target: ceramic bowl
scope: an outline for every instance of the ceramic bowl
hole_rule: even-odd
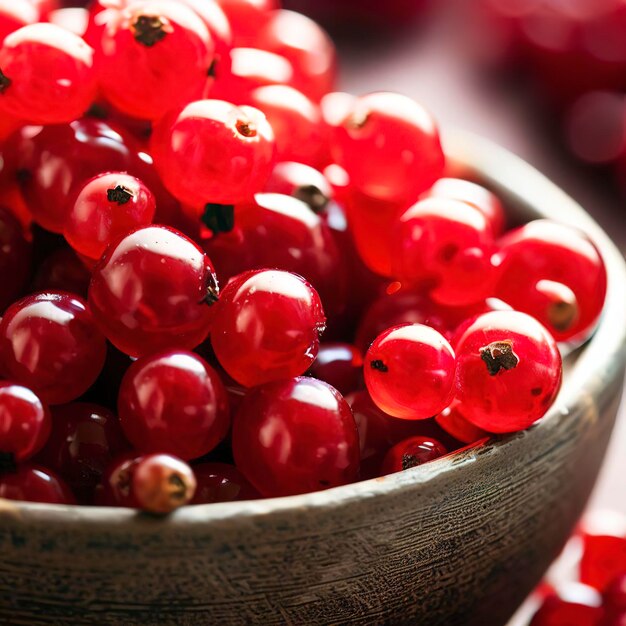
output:
[[[268,624],[411,624],[481,626],[504,624],[563,546],[584,507],[597,476],[618,409],[626,361],[626,272],[622,258],[607,236],[575,202],[523,161],[493,144],[469,134],[454,132],[446,134],[446,151],[464,171],[501,195],[515,221],[543,216],[578,226],[594,238],[605,258],[609,275],[607,305],[596,334],[577,356],[556,403],[545,418],[527,431],[504,437],[408,471],[318,493],[279,499],[188,507],[160,520],[131,510],[0,502],[0,622],[8,624]]]

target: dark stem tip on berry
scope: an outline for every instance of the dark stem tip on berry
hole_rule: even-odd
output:
[[[244,119],[238,119],[236,123],[236,129],[238,133],[247,138],[254,137],[257,135],[257,131],[256,127],[250,120]]]
[[[172,488],[169,493],[173,502],[186,502],[188,491],[188,485],[181,475],[177,473],[172,473],[168,479],[168,483]]]
[[[13,453],[0,452],[0,472],[3,473],[15,472],[17,468],[15,458]]]
[[[578,315],[578,307],[573,302],[559,301],[551,304],[548,308],[547,315],[550,323],[557,331],[567,331],[573,324]]]
[[[132,26],[133,34],[135,40],[147,47],[151,47],[160,41],[164,39],[167,33],[166,25],[161,17],[157,16],[139,15],[136,19]]]
[[[217,59],[213,59],[213,60],[207,72],[207,76],[211,78],[215,78],[216,76]]]
[[[388,368],[386,364],[381,360],[379,359],[375,359],[377,360],[372,360],[370,363],[371,368],[378,371],[385,373],[388,372]]]
[[[302,185],[293,191],[293,196],[307,204],[316,214],[320,214],[324,212],[329,202],[329,198],[315,185]]]
[[[415,455],[408,454],[404,454],[401,460],[402,466],[402,470],[411,469],[409,468],[415,467],[419,465],[419,461]]]
[[[219,297],[219,286],[215,277],[213,274],[209,274],[209,277],[206,285],[205,294],[201,302],[209,305],[210,306],[214,304],[218,301]]]
[[[110,202],[114,202],[120,205],[126,204],[130,199],[134,197],[132,191],[122,185],[117,185],[115,188],[107,190],[107,200]]]
[[[519,357],[513,352],[513,343],[509,340],[504,341],[494,342],[480,349],[480,355],[486,366],[490,375],[494,376],[502,370],[512,370],[519,364]]]
[[[370,115],[368,111],[357,111],[351,115],[347,122],[348,126],[353,129],[360,129],[364,127],[368,120]]]
[[[0,68],[0,94],[2,94],[9,88],[12,83],[11,79],[4,74]]]
[[[205,207],[201,220],[215,235],[232,231],[234,227],[234,205],[225,205],[209,203]]]

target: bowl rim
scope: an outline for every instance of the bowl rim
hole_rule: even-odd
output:
[[[575,226],[589,235],[601,251],[607,268],[608,280],[605,308],[595,333],[581,351],[554,404],[544,418],[527,430],[503,436],[496,436],[479,446],[470,446],[424,465],[402,472],[308,494],[235,502],[184,506],[169,516],[156,518],[131,508],[72,505],[60,505],[0,500],[0,508],[24,520],[41,521],[55,525],[76,524],[115,527],[121,524],[127,531],[130,523],[137,530],[153,531],[156,519],[159,528],[179,529],[184,526],[224,522],[236,518],[262,517],[312,509],[330,509],[348,505],[356,500],[380,497],[407,487],[430,481],[470,463],[479,463],[488,456],[501,453],[521,437],[540,437],[559,420],[573,413],[576,405],[598,396],[602,389],[621,380],[626,363],[626,269],[622,255],[607,235],[583,208],[536,169],[511,152],[489,140],[467,131],[449,129],[442,134],[445,151],[451,161],[504,198],[540,216]]]

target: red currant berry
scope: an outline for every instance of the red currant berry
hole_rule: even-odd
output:
[[[596,626],[603,615],[602,606],[602,599],[599,593],[593,588],[583,584],[571,582],[562,585],[552,594],[546,597],[542,605],[532,618],[529,626],[564,626],[570,624],[578,626]]]
[[[626,573],[622,573],[612,580],[604,590],[603,595],[603,602],[605,607],[612,613],[622,613],[626,614]]]
[[[124,432],[136,449],[146,453],[165,452],[184,459],[198,458],[213,450],[228,432],[230,420],[226,391],[217,372],[195,353],[175,350],[160,353],[140,359],[133,363],[124,376],[119,392],[118,411]]]
[[[386,475],[412,468],[434,460],[448,453],[446,448],[438,440],[427,437],[416,436],[405,440],[397,444],[389,450],[384,459],[381,470],[382,475]]]
[[[499,311],[478,316],[455,343],[457,358],[456,393],[463,416],[476,426],[493,433],[507,433],[525,429],[543,416],[552,404],[560,388],[562,376],[561,356],[554,340],[548,331],[532,317],[518,311]]]
[[[272,130],[264,115],[252,107],[240,107],[218,100],[204,100],[189,104],[178,114],[167,117],[156,126],[155,135],[156,165],[168,190],[181,201],[195,208],[201,208],[208,204],[233,205],[251,196],[262,188],[271,171],[274,149],[274,140]]]
[[[214,58],[214,44],[205,23],[186,3],[169,0],[151,0],[132,3],[118,11],[114,10],[110,15],[103,13],[108,19],[102,38],[98,66],[101,91],[116,108],[129,115],[142,119],[157,120],[170,110],[202,96],[208,81],[208,74]]]
[[[345,343],[327,343],[320,345],[317,357],[307,374],[325,382],[336,388],[344,396],[363,387],[363,358],[361,354],[353,345]]]
[[[10,464],[15,461],[20,462],[33,456],[42,448],[49,436],[51,427],[51,420],[49,410],[33,392],[28,388],[12,382],[0,381],[0,457],[11,457],[5,461]]]
[[[308,205],[310,209],[319,214],[324,214],[333,195],[333,190],[325,176],[317,170],[305,164],[294,162],[281,162],[276,164],[265,186],[264,192],[274,193],[293,196]]]
[[[258,493],[236,467],[226,464],[213,462],[196,465],[192,467],[197,483],[196,492],[190,504],[205,504],[256,499],[260,497]]]
[[[467,203],[474,207],[482,213],[490,225],[494,236],[499,236],[505,228],[505,218],[503,206],[497,196],[482,186],[466,180],[451,178],[441,178],[424,194],[423,198],[429,197],[455,200]]]
[[[196,482],[192,469],[183,461],[167,454],[152,454],[144,457],[137,462],[132,472],[131,487],[132,494],[138,508],[156,514],[167,514],[190,502],[195,492]]]
[[[498,256],[500,277],[496,290],[498,296],[516,309],[534,316],[549,329],[558,341],[577,341],[585,338],[593,328],[602,310],[606,291],[606,271],[600,253],[584,233],[570,227],[546,220],[537,220],[506,234],[501,240],[501,248]]]
[[[306,376],[266,384],[250,391],[245,398],[235,418],[233,428],[233,452],[237,466],[251,483],[266,497],[291,495],[316,491],[353,482],[357,477],[359,465],[359,441],[357,428],[348,404],[334,387]]]
[[[270,85],[255,89],[250,95],[249,103],[264,113],[274,132],[276,144],[276,160],[281,161],[294,161],[315,166],[323,164],[325,156],[326,136],[326,127],[323,122],[319,107],[301,92],[287,85]]]
[[[41,264],[38,269],[33,283],[34,291],[65,291],[86,299],[91,275],[89,271],[84,264],[70,248],[60,248],[47,257]]]
[[[141,180],[124,173],[109,173],[100,175],[86,182],[78,193],[66,220],[64,234],[69,244],[80,254],[92,260],[99,259],[111,241],[141,226],[145,226],[151,223],[154,216],[156,204],[154,196]]]
[[[95,504],[102,506],[108,506],[138,508],[132,490],[132,477],[138,462],[146,457],[133,452],[127,452],[122,454],[117,458],[113,460],[105,470],[101,483],[97,488],[95,494]]]
[[[226,15],[231,25],[235,37],[246,41],[255,36],[259,27],[267,21],[272,11],[278,9],[280,5],[279,0],[216,0]]]
[[[439,413],[451,402],[454,384],[455,358],[454,352],[445,338],[432,328],[421,324],[406,324],[386,330],[373,342],[366,354],[364,366],[365,383],[372,399],[380,409],[392,416],[407,419],[426,419]],[[416,380],[422,381],[418,386]]]
[[[200,344],[208,335],[211,316],[211,305],[217,298],[217,283],[210,260],[195,243],[180,233],[167,227],[157,225],[139,229],[112,243],[94,269],[89,292],[89,303],[95,318],[109,340],[123,352],[134,357],[176,347],[191,349]]]
[[[0,205],[0,275],[3,279],[0,283],[0,314],[20,294],[25,285],[30,273],[31,245],[19,220],[7,209]]]
[[[438,415],[435,418],[436,423],[445,431],[456,440],[465,444],[471,444],[489,438],[490,434],[466,420],[460,412],[457,406],[453,404],[445,409]]]
[[[84,393],[93,383],[102,369],[106,354],[106,346],[104,338],[97,328],[85,302],[77,296],[60,292],[49,292],[31,295],[11,305],[0,322],[0,357],[2,371],[6,377],[26,385],[32,389],[46,402],[52,404],[62,404],[73,400]]]
[[[96,487],[101,482],[105,469],[118,454],[129,447],[116,416],[104,407],[86,403],[73,403],[56,407],[52,410],[53,422],[52,432],[45,446],[38,456],[37,461],[60,475],[72,489],[81,502],[90,502]]]
[[[371,197],[382,200],[409,204],[416,201],[421,193],[427,190],[443,174],[444,158],[437,128],[431,115],[411,98],[393,93],[382,92],[367,95],[356,100],[347,116],[333,130],[332,153],[336,163],[343,167],[349,175],[352,187]],[[368,159],[363,159],[364,154],[368,155]]]
[[[429,281],[433,284],[430,294],[435,301],[452,306],[459,306],[477,303],[492,295],[496,274],[492,259],[494,244],[491,226],[479,210],[466,203],[442,198],[428,198],[417,203],[403,214],[392,238],[393,248],[396,252],[395,274],[399,280],[411,283]]]
[[[13,500],[51,504],[75,504],[75,498],[67,485],[50,470],[35,465],[25,464],[19,466],[15,472],[0,474],[0,498]]]
[[[36,124],[57,124],[72,121],[84,113],[96,96],[96,83],[93,65],[93,50],[78,36],[52,24],[38,23],[26,26],[8,35],[0,49],[0,111]]]
[[[0,0],[0,46],[7,35],[24,26],[38,22],[40,17],[38,9],[33,3],[28,0]]]
[[[227,373],[238,382],[249,387],[272,381],[303,374],[313,362],[318,352],[320,336],[324,329],[326,320],[320,299],[314,288],[301,277],[287,272],[275,270],[258,270],[245,273],[233,279],[225,288],[216,307],[211,332],[211,341],[218,360]]]
[[[292,85],[317,102],[327,93],[333,90],[336,79],[336,54],[333,42],[324,30],[314,21],[298,12],[279,10],[272,13],[266,24],[260,28],[254,40],[256,47],[275,53],[287,59],[295,69]]]

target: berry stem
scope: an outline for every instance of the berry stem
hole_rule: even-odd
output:
[[[513,345],[511,340],[494,342],[480,349],[480,354],[481,358],[485,363],[490,375],[495,376],[501,370],[512,370],[519,364],[519,358],[513,351]]]

